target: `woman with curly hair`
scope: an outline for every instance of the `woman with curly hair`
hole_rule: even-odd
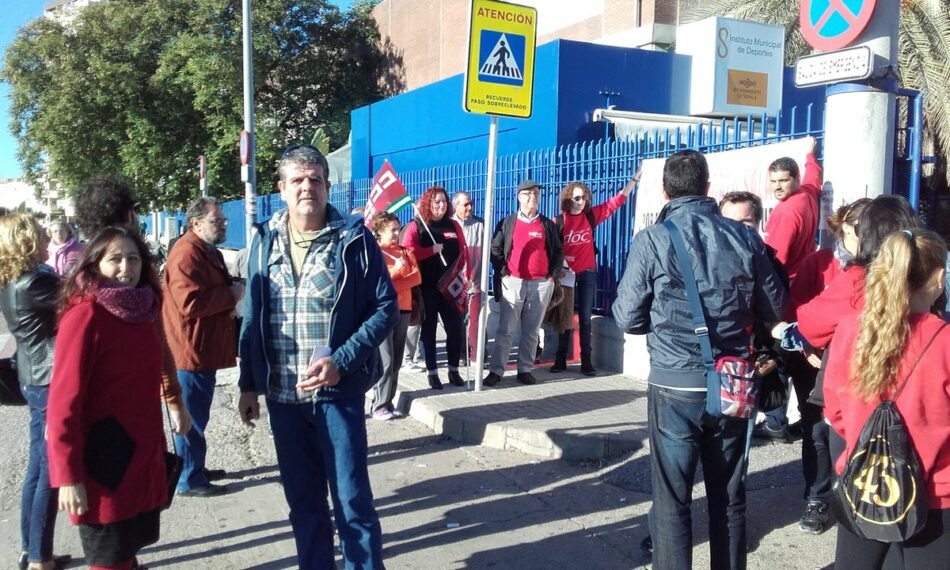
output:
[[[423,346],[429,384],[432,389],[442,390],[442,383],[439,378],[435,344],[437,321],[441,317],[446,335],[446,345],[449,383],[458,386],[464,386],[464,381],[458,371],[462,345],[463,323],[461,315],[455,306],[440,293],[438,285],[440,279],[453,268],[458,258],[466,259],[468,254],[462,228],[452,217],[451,203],[445,189],[434,185],[421,196],[417,208],[417,218],[408,224],[401,245],[411,250],[419,262],[422,278],[421,286],[425,309],[425,318],[422,324],[421,340]]]
[[[597,279],[596,247],[594,241],[594,229],[625,204],[628,197],[639,182],[639,170],[619,193],[602,203],[592,206],[592,194],[588,186],[581,182],[569,182],[560,192],[561,213],[555,220],[562,239],[566,269],[562,271],[562,279],[569,272],[575,275],[573,298],[576,302],[578,316],[581,368],[583,374],[589,376],[597,375],[592,363],[591,334],[591,318]],[[550,368],[551,372],[558,373],[566,370],[568,349],[573,333],[572,326],[559,331],[558,344],[554,365]],[[567,311],[573,312],[573,305]]]
[[[52,360],[56,331],[56,308],[59,297],[60,280],[52,268],[42,263],[46,256],[45,233],[31,216],[24,214],[0,216],[0,307],[9,329],[16,341],[17,376],[30,412],[29,457],[21,495],[21,552],[19,567],[45,570],[64,567],[70,556],[53,557],[53,547],[57,494],[50,484],[49,467],[45,437],[47,408],[52,370]]]
[[[160,286],[146,245],[136,232],[117,227],[104,229],[93,240],[63,289],[61,326],[55,347],[52,388],[50,393],[47,430],[51,483],[59,489],[59,504],[78,528],[87,563],[93,568],[138,568],[135,556],[140,549],[159,540],[159,509],[166,503],[168,490],[164,454],[166,443],[163,431],[161,399],[162,383],[162,341],[158,324],[161,306]]]
[[[882,399],[892,399],[906,426],[912,445],[920,461],[931,510],[924,527],[919,533],[900,544],[904,568],[945,568],[950,556],[950,533],[944,532],[950,525],[950,330],[934,309],[934,301],[943,293],[947,248],[942,238],[927,230],[914,229],[894,232],[886,237],[877,256],[868,268],[865,283],[864,306],[858,315],[846,316],[838,325],[831,348],[824,382],[825,413],[833,429],[845,440],[846,450],[836,462],[836,471],[841,473],[857,442],[864,425]],[[860,538],[839,525],[835,560],[854,568],[881,568],[891,544]],[[875,493],[874,489],[868,481],[868,493]]]

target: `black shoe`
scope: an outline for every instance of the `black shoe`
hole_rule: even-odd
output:
[[[224,479],[227,477],[227,472],[222,469],[208,469],[204,469],[205,475],[209,482]]]
[[[784,426],[778,430],[770,428],[764,421],[754,426],[752,434],[753,438],[764,439],[784,443],[791,443],[791,439],[789,438],[787,426]]]
[[[483,385],[485,386],[492,387],[496,385],[501,382],[502,378],[501,376],[491,371],[483,380]]]
[[[529,372],[519,372],[516,377],[518,381],[524,384],[529,385],[533,385],[537,382],[534,376]]]
[[[799,523],[799,529],[803,532],[816,535],[821,534],[831,526],[831,521],[829,511],[829,506],[825,501],[819,500],[809,500],[804,513]]]
[[[536,352],[534,362],[536,364],[540,364],[542,355],[543,353],[543,347],[539,344],[536,349]]]
[[[179,491],[177,495],[184,497],[191,497],[204,498],[216,496],[224,494],[228,492],[228,487],[224,485],[216,485],[208,483],[208,485],[191,489],[184,491]]]
[[[455,386],[464,387],[465,385],[465,381],[460,375],[458,371],[450,370],[448,373],[448,377],[449,383]]]
[[[555,357],[555,363],[549,369],[550,372],[555,373],[560,373],[566,371],[567,367],[565,358]]]
[[[652,556],[653,550],[653,545],[652,538],[649,534],[641,541],[640,545],[640,549],[644,552]]]
[[[72,560],[72,556],[67,554],[68,555],[54,555],[53,560],[54,564],[53,566],[54,570],[59,570],[65,568]],[[22,552],[18,560],[18,568],[21,570],[26,570],[29,566],[28,552]]]
[[[597,371],[593,366],[590,357],[583,357],[582,355],[581,371],[583,375],[590,376],[597,376]]]
[[[431,389],[438,390],[443,390],[443,385],[437,374],[427,374],[428,383]]]

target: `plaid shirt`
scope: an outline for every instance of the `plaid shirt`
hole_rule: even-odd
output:
[[[282,403],[310,403],[315,393],[296,391],[295,384],[304,379],[314,347],[328,345],[330,334],[330,316],[334,301],[335,287],[336,252],[345,220],[336,209],[328,205],[327,225],[311,243],[300,270],[299,280],[295,280],[292,266],[288,228],[288,214],[286,210],[275,215],[270,222],[272,229],[276,229],[281,239],[274,240],[268,259],[272,283],[270,301],[270,336],[269,357],[273,365],[268,384],[268,397]]]

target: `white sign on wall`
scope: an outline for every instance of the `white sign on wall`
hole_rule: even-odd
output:
[[[692,56],[690,91],[690,115],[731,116],[766,113],[775,115],[782,106],[782,97],[784,62],[784,27],[721,17],[714,17],[677,27],[676,53]]]
[[[761,231],[770,214],[777,204],[772,192],[768,190],[768,167],[775,159],[786,156],[793,158],[804,172],[805,161],[810,144],[807,138],[778,143],[715,153],[705,154],[710,174],[710,190],[708,195],[718,202],[729,191],[747,191],[761,197],[765,213]],[[656,222],[658,214],[667,202],[662,192],[662,171],[666,159],[650,159],[643,162],[640,186],[636,196],[636,218],[634,222],[634,234]],[[821,216],[820,227],[824,228],[825,216]]]

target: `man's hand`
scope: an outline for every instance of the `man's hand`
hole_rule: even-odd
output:
[[[244,293],[244,285],[240,282],[235,282],[230,285],[231,291],[236,301],[240,301],[243,297]]]
[[[776,369],[778,365],[776,360],[773,358],[768,358],[756,362],[755,367],[756,369],[755,374],[760,377],[763,377],[769,374]]]
[[[184,407],[177,408],[169,406],[169,412],[174,431],[179,435],[186,435],[191,428],[192,419],[188,410]]]
[[[88,510],[88,504],[85,487],[80,483],[70,485],[66,485],[59,488],[58,495],[58,505],[59,509],[67,512],[72,515],[80,515],[85,514]]]
[[[325,386],[335,386],[339,382],[341,377],[339,372],[330,355],[319,359],[309,366],[307,373],[307,378],[296,385],[297,389],[305,391],[312,391]]]
[[[807,362],[813,367],[817,369],[821,368],[822,359],[821,354],[815,351],[811,350],[806,350],[802,352],[806,358]]]
[[[260,418],[260,408],[258,395],[254,392],[241,392],[238,405],[242,421],[246,425],[252,427],[256,427],[252,420],[256,420]]]

